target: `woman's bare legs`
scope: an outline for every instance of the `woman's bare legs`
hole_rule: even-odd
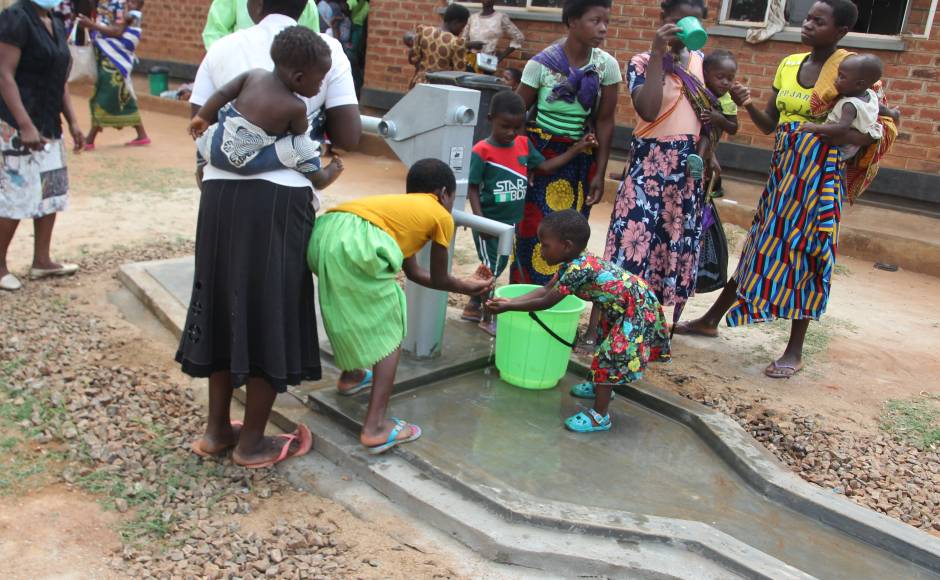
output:
[[[34,235],[35,233],[33,267],[46,270],[55,269],[60,269],[62,265],[52,260],[51,255],[51,242],[53,230],[57,214],[53,213],[34,220]]]
[[[725,286],[717,299],[705,314],[697,319],[685,322],[680,322],[675,329],[675,334],[697,335],[709,337],[717,337],[719,324],[727,312],[737,301],[737,286],[736,281],[732,279]]]
[[[100,133],[103,128],[95,126],[89,132],[86,136],[85,141],[86,147],[90,145],[92,146],[95,144],[95,140]]]
[[[718,298],[703,316],[697,319],[677,324],[675,334],[697,335],[711,337],[718,337],[718,326],[727,312],[737,301],[737,286],[735,280],[730,280],[725,286]],[[787,378],[792,376],[802,368],[802,350],[810,320],[793,320],[788,344],[782,356],[767,367],[765,374],[774,378]]]
[[[230,411],[233,389],[230,371],[218,371],[209,376],[209,409],[206,430],[201,440],[194,443],[204,452],[210,454],[217,454],[236,445],[238,438],[231,424]]]
[[[243,465],[259,463],[277,458],[284,444],[284,440],[280,440],[264,435],[277,393],[269,382],[259,377],[253,377],[248,380],[246,394],[244,422],[238,437],[238,442],[233,453],[233,460],[236,464]]]
[[[19,224],[19,220],[4,218],[0,218],[0,278],[10,273],[8,267],[6,259],[9,246],[12,240],[16,230]]]

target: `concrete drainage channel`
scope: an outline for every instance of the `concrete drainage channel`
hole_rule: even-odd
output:
[[[566,390],[585,375],[578,367],[553,391],[527,391],[504,384],[488,366],[489,338],[456,321],[449,321],[444,356],[432,362],[404,361],[392,405],[395,414],[421,424],[426,436],[387,456],[373,459],[362,452],[356,434],[368,397],[339,398],[328,380],[295,391],[309,406],[282,402],[275,407],[275,420],[283,429],[303,420],[315,433],[319,453],[351,470],[392,500],[494,561],[569,575],[666,578],[940,578],[940,540],[801,480],[783,466],[728,417],[687,400],[641,386],[621,390],[612,407],[614,430],[591,437],[564,432],[560,420],[576,407]],[[191,286],[191,259],[124,266],[119,277],[172,331],[180,333]],[[300,485],[316,456],[284,464],[283,471]]]

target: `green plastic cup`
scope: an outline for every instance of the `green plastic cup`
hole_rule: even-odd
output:
[[[524,312],[507,312],[497,315],[497,331],[495,349],[495,363],[502,380],[514,386],[534,390],[552,389],[566,373],[572,349],[556,340]],[[581,315],[587,304],[574,296],[566,296],[563,300],[549,310],[538,312],[538,317],[561,338],[570,343],[574,341]],[[503,298],[514,298],[540,288],[540,286],[520,284],[496,288],[495,296]]]
[[[679,20],[676,24],[681,30],[677,34],[677,36],[689,50],[700,50],[707,42],[708,36],[700,20],[693,16],[688,16]]]

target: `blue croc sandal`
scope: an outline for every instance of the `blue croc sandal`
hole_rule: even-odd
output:
[[[395,424],[388,437],[386,443],[379,445],[365,448],[370,455],[375,455],[383,453],[391,449],[400,444],[411,442],[417,440],[422,434],[421,428],[416,425],[410,424],[400,419],[392,418]],[[407,427],[411,427],[413,432],[411,436],[403,439],[397,439],[398,435]]]
[[[573,432],[586,433],[611,430],[612,425],[609,414],[605,416],[602,416],[592,409],[580,412],[565,420],[565,427]],[[592,418],[597,422],[597,426],[592,422]]]
[[[577,398],[594,399],[596,396],[594,385],[591,381],[586,381],[573,386],[570,391],[570,395]],[[615,397],[617,393],[611,392],[611,400]]]
[[[366,370],[363,379],[358,384],[346,391],[339,391],[339,394],[343,396],[353,396],[371,387],[373,379],[373,372],[370,370]]]

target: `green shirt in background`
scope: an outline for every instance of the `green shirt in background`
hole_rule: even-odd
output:
[[[207,50],[215,42],[221,38],[236,31],[251,27],[255,24],[248,13],[247,0],[213,0],[210,6],[205,27],[202,34],[204,45]],[[308,2],[307,6],[299,19],[298,24],[319,33],[319,14],[315,2]]]
[[[350,9],[352,23],[356,26],[363,26],[368,15],[370,7],[370,2],[366,0],[347,0],[347,4]]]
[[[562,81],[561,75],[552,71],[534,60],[529,60],[524,68],[521,83],[536,89],[538,96],[536,123],[538,127],[555,135],[564,136],[577,140],[583,137],[585,124],[591,112],[587,110],[578,102],[569,103],[561,100],[548,103],[547,99],[555,85]],[[600,49],[593,48],[587,67],[592,64],[596,66],[602,87],[621,83],[622,77],[618,63],[611,55]]]

